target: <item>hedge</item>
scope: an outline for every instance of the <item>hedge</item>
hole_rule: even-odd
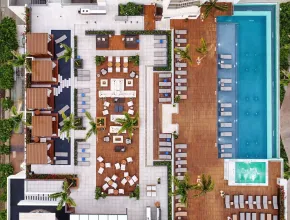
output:
[[[7,220],[7,210],[1,210],[0,213],[0,220]]]
[[[13,56],[11,52],[13,50],[17,50],[18,48],[17,33],[15,20],[12,18],[6,17],[1,21],[0,26],[0,64],[4,64],[5,63],[13,58]]]
[[[172,196],[171,198],[172,190],[172,173],[171,162],[169,161],[154,161],[153,164],[155,166],[167,166],[167,170],[168,186],[168,220],[172,220]]]
[[[9,155],[10,153],[10,146],[3,144],[4,145],[0,145],[0,154],[3,155],[4,154]]]
[[[12,120],[8,119],[4,119],[0,120],[0,141],[5,142],[11,137],[13,128],[13,124],[14,124]]]
[[[154,71],[171,71],[171,62],[172,64],[171,54],[172,50],[171,45],[171,31],[159,30],[122,30],[121,33],[121,35],[167,35],[167,66],[165,67],[154,67]]]
[[[144,14],[144,5],[138,4],[136,4],[132,2],[128,2],[127,4],[119,4],[118,11],[118,15],[121,16],[140,16]]]
[[[78,50],[77,52],[78,41],[78,37],[76,36],[74,36],[74,57],[76,60],[77,56],[78,52],[77,54]]]
[[[115,31],[113,30],[85,30],[85,35],[115,35]]]
[[[1,66],[0,67],[0,89],[11,89],[13,87],[14,83],[14,76],[13,78],[14,71],[12,66],[10,65],[3,65]]]

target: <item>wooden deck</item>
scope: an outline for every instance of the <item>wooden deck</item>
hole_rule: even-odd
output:
[[[136,129],[132,138],[132,144],[128,145],[125,143],[125,139],[129,137],[127,133],[118,135],[119,136],[123,136],[123,143],[119,144],[115,144],[112,142],[113,136],[117,136],[117,134],[112,134],[108,135],[110,127],[118,125],[110,121],[110,115],[122,115],[122,112],[114,112],[114,108],[115,104],[113,98],[100,99],[97,92],[97,109],[101,109],[97,113],[97,117],[106,117],[106,129],[98,131],[97,140],[97,153],[96,157],[101,156],[104,158],[104,162],[110,162],[112,167],[113,168],[106,168],[102,174],[97,173],[96,181],[97,185],[101,187],[105,183],[104,178],[109,177],[111,178],[115,173],[118,177],[116,182],[118,185],[118,189],[125,189],[125,195],[127,195],[135,189],[136,185],[130,186],[127,182],[124,188],[120,181],[124,178],[124,171],[118,170],[115,169],[115,163],[119,163],[128,157],[133,157],[133,163],[127,164],[125,172],[129,172],[130,176],[136,175],[139,179],[139,131],[140,130]],[[97,77],[97,86],[98,90],[109,90],[110,86],[110,79],[114,78],[118,78],[131,79],[129,75],[131,71],[135,71],[139,76],[139,67],[134,65],[129,62],[128,69],[128,73],[122,73],[123,57],[121,57],[121,72],[116,74],[113,61],[113,73],[108,73],[104,76]],[[133,87],[126,87],[125,85],[125,90],[135,90],[137,94],[136,93],[136,98],[132,99],[134,106],[135,115],[139,108],[139,78],[133,78],[133,83]],[[106,109],[109,111],[109,115],[103,116],[102,111],[104,108],[104,101],[110,102],[110,106]],[[124,103],[117,103],[124,107],[124,112],[128,112],[129,108],[127,104],[130,100],[129,98],[125,98]],[[126,146],[126,152],[115,152],[114,149],[115,146]],[[101,68],[108,69],[108,61],[97,67],[97,73],[99,75]],[[101,79],[108,79],[108,87],[101,87],[100,84]],[[106,135],[110,137],[110,142],[108,143],[104,142],[103,139]],[[97,162],[96,167],[98,172],[101,163]],[[114,62],[116,57],[113,57]]]
[[[187,152],[188,156],[187,161],[187,167],[192,183],[196,182],[197,176],[203,173],[211,175],[215,183],[215,190],[200,198],[192,198],[193,192],[189,194],[187,219],[192,220],[209,220],[221,220],[240,212],[249,212],[279,214],[270,205],[268,210],[233,209],[225,209],[223,200],[220,195],[221,190],[230,195],[233,202],[233,195],[238,195],[243,194],[246,200],[248,195],[256,196],[257,195],[267,195],[270,201],[273,195],[277,195],[277,187],[276,182],[281,173],[281,166],[280,162],[269,162],[269,186],[265,187],[254,187],[228,186],[228,182],[224,180],[224,160],[218,158],[218,151],[215,146],[216,140],[216,125],[217,119],[216,115],[217,107],[216,94],[215,96],[217,77],[217,68],[215,48],[216,42],[216,24],[214,20],[214,16],[210,15],[203,23],[200,19],[187,21],[181,20],[171,20],[171,28],[178,29],[185,29],[188,31],[187,38],[191,46],[191,50],[190,54],[194,63],[193,65],[187,67],[187,74],[188,100],[180,100],[179,110],[179,114],[173,116],[173,123],[179,123],[179,137],[174,143],[187,143],[188,147]],[[200,39],[203,37],[208,44],[209,52],[206,57],[202,60],[200,65],[195,64],[197,57],[201,55],[194,50],[200,45]],[[232,10],[231,4],[230,10],[224,14],[230,15]],[[214,15],[221,15],[221,12],[215,11]]]
[[[10,162],[11,162],[14,169],[14,174],[15,174],[21,171],[20,165],[24,162],[24,134],[12,134],[10,141],[11,150],[10,157]]]
[[[133,48],[129,47],[131,48],[125,46],[125,41],[122,40],[126,37],[123,35],[115,35],[110,37],[109,38],[109,48],[95,48],[98,50],[139,50],[139,44],[138,44],[134,47]]]
[[[144,5],[144,18],[145,30],[155,30],[155,16],[156,6],[154,5]]]

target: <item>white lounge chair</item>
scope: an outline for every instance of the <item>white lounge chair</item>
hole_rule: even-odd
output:
[[[232,83],[232,79],[223,78],[219,81],[222,83]]]
[[[90,166],[90,161],[78,161],[77,164],[79,166]]]
[[[232,136],[232,132],[220,132],[220,136],[225,137],[231,137]]]
[[[169,147],[159,147],[159,151],[162,152],[171,152],[171,148]]]
[[[234,205],[235,209],[239,209],[239,199],[238,195],[234,195]]]
[[[114,189],[109,189],[108,192],[108,194],[113,194],[114,193]]]
[[[265,220],[265,213],[260,213],[260,220]]]
[[[251,213],[246,213],[246,220],[251,220]]]
[[[256,213],[252,213],[252,220],[256,220],[256,216],[257,214]]]
[[[227,64],[221,63],[220,66],[222,69],[231,69],[232,68],[232,64]]]
[[[175,147],[177,149],[187,149],[187,144],[176,144]]]
[[[222,103],[220,104],[222,108],[231,108],[232,107],[232,103]]]
[[[232,116],[232,112],[226,111],[224,112],[220,112],[220,115],[223,116]]]
[[[67,165],[68,164],[68,160],[56,160],[55,163],[57,165]]]
[[[249,209],[253,209],[253,196],[248,196],[248,203]]]
[[[244,195],[239,195],[239,204],[240,208],[244,208]]]
[[[221,144],[221,149],[231,149],[232,148],[232,144]]]
[[[58,57],[58,58],[64,55],[65,54],[65,50],[64,50],[60,52],[55,55]]]
[[[232,158],[232,153],[221,153],[221,158]]]
[[[222,122],[220,123],[220,127],[223,127],[228,128],[232,127],[232,123],[228,123]]]
[[[103,162],[104,160],[100,155],[97,159],[98,162]]]
[[[179,35],[186,34],[187,34],[187,30],[175,30],[175,34],[181,34]]]
[[[278,201],[277,196],[273,196],[273,203],[272,201],[273,207],[274,209],[278,209]]]
[[[103,190],[107,190],[109,187],[110,186],[106,183],[102,186]]]
[[[185,173],[186,171],[187,173],[187,168],[176,168],[175,171],[177,173],[181,172],[179,173],[183,172]]]
[[[229,195],[225,195],[225,208],[229,209],[230,207],[230,196]]]
[[[267,220],[272,220],[272,214],[267,214]]]
[[[58,44],[62,42],[67,39],[67,36],[66,35],[62,35],[61,37],[55,40],[55,43]]]
[[[187,160],[179,160],[175,161],[175,164],[178,165],[187,165]]]
[[[103,166],[102,168],[101,166],[98,171],[99,174],[102,174],[104,170]]]
[[[220,89],[222,91],[232,91],[232,87],[230,86],[221,86]]]
[[[159,134],[159,138],[171,138],[173,136],[170,134]]]
[[[264,209],[268,209],[268,200],[267,196],[263,196],[263,207]]]
[[[219,55],[221,59],[232,59],[232,55],[230,54],[221,54]]]
[[[245,213],[240,213],[240,220],[245,220]]]
[[[175,73],[177,75],[187,75],[187,71],[185,70],[176,70]]]
[[[187,153],[177,153],[175,154],[176,158],[180,158],[187,157]]]
[[[261,196],[256,196],[256,203],[257,209],[261,209]]]
[[[68,157],[68,152],[55,152],[55,156],[58,157]]]

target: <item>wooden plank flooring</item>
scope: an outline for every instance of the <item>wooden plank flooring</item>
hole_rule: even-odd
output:
[[[109,38],[109,48],[95,48],[98,50],[139,50],[139,44],[134,48],[126,48],[125,45],[125,41],[121,40],[126,37],[123,35],[114,35]]]
[[[279,213],[270,206],[268,210],[228,209],[224,209],[224,201],[219,194],[221,189],[227,194],[231,194],[231,201],[233,201],[233,195],[243,194],[247,198],[248,195],[267,195],[270,200],[273,195],[277,195],[277,190],[276,181],[281,172],[280,162],[269,162],[269,186],[265,187],[254,187],[228,186],[228,182],[224,180],[224,161],[218,158],[218,151],[215,146],[216,140],[216,127],[217,119],[216,114],[217,108],[215,91],[217,90],[216,86],[217,78],[217,68],[215,48],[216,42],[216,25],[214,16],[210,15],[203,23],[200,19],[194,20],[171,20],[171,28],[178,29],[185,29],[188,31],[187,38],[191,46],[190,53],[194,64],[187,67],[188,91],[188,99],[180,101],[179,114],[173,116],[173,123],[179,123],[179,138],[174,142],[179,143],[187,143],[188,163],[187,167],[192,183],[196,182],[197,176],[203,173],[211,175],[215,183],[215,187],[214,191],[209,193],[205,196],[198,198],[193,198],[193,192],[189,193],[188,208],[188,220],[219,220],[226,219],[234,213],[245,212],[261,212],[275,214]],[[197,57],[201,55],[194,50],[200,45],[200,40],[203,36],[210,50],[208,54],[202,61],[200,65],[195,64]],[[215,16],[223,14],[232,14],[232,5],[227,13],[222,13],[218,11],[214,12]]]
[[[154,5],[144,5],[144,18],[145,30],[155,30],[155,14],[156,6]]]
[[[119,163],[128,157],[133,157],[133,163],[127,164],[126,167],[126,172],[129,172],[130,176],[136,175],[139,179],[139,131],[140,130],[136,129],[132,138],[132,145],[125,145],[125,140],[128,136],[128,134],[123,134],[124,143],[122,144],[113,144],[112,140],[114,135],[118,134],[110,134],[110,142],[106,144],[103,140],[103,136],[108,136],[110,126],[116,126],[116,123],[110,122],[110,114],[124,114],[121,112],[114,112],[114,99],[111,98],[101,99],[97,92],[97,98],[96,102],[98,111],[97,112],[97,117],[106,117],[106,121],[107,121],[105,130],[99,130],[97,136],[97,150],[96,157],[101,156],[104,158],[104,162],[110,162],[113,168],[105,168],[104,173],[101,175],[97,173],[96,181],[97,185],[101,187],[105,182],[104,179],[107,176],[111,178],[114,173],[119,177],[116,182],[118,185],[118,189],[125,189],[125,195],[127,195],[135,189],[136,184],[130,187],[128,183],[124,186],[120,183],[124,176],[124,171],[116,170],[114,164]],[[109,90],[110,86],[110,79],[114,78],[118,78],[131,79],[129,76],[130,72],[134,71],[139,75],[139,67],[129,63],[128,68],[128,73],[122,73],[123,57],[121,57],[121,72],[116,74],[115,69],[115,57],[113,57],[113,73],[108,73],[104,76],[97,77],[97,90]],[[125,90],[135,90],[137,93],[137,97],[132,100],[134,104],[135,115],[139,108],[139,79],[134,77],[133,82],[133,87],[126,87],[125,85]],[[105,116],[102,115],[103,105],[104,101],[108,101],[110,105],[108,109],[109,115]],[[115,152],[114,149],[115,146],[126,146],[127,149],[126,152]],[[102,65],[97,67],[97,74],[100,74],[100,70],[103,68],[108,69],[108,64],[107,60]],[[108,87],[100,87],[100,79],[108,79]],[[124,111],[127,112],[129,108],[126,103],[131,100],[126,98],[124,103],[118,103],[124,106]],[[101,164],[97,162],[96,167],[98,172],[100,165]]]

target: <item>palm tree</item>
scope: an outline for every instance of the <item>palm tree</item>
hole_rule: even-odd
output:
[[[194,189],[194,185],[189,183],[190,179],[189,180],[189,175],[186,173],[185,172],[184,179],[185,180],[180,180],[176,178],[178,177],[173,177],[173,182],[175,187],[175,191],[172,194],[173,196],[178,195],[182,196],[180,197],[181,203],[182,203],[186,205],[187,204],[188,192],[189,190],[193,190]]]
[[[178,54],[180,54],[181,60],[186,60],[191,64],[192,64],[192,60],[189,54],[189,52],[190,44],[187,44],[185,50],[183,50],[179,48],[175,48],[174,51]]]
[[[284,86],[288,86],[288,85],[290,81],[290,72],[286,71],[288,70],[281,69],[280,74],[280,85]]]
[[[203,54],[201,55],[206,55],[208,53],[207,44],[205,40],[203,39],[205,38],[201,38],[200,40],[201,46],[197,48],[196,49],[197,52]]]
[[[117,118],[116,121],[118,123],[122,125],[122,126],[118,132],[118,134],[120,134],[125,131],[127,131],[129,135],[129,137],[131,140],[134,128],[134,127],[138,125],[139,116],[137,112],[135,116],[136,117],[131,117],[127,112],[125,113],[124,114],[125,118],[124,119],[120,118]]]
[[[86,140],[93,134],[95,134],[96,136],[97,132],[97,126],[96,122],[93,118],[89,112],[85,112],[86,117],[89,119],[89,123],[91,127],[87,133],[86,136],[85,140]]]
[[[75,119],[74,114],[71,114],[68,116],[67,117],[63,111],[62,115],[63,121],[63,125],[60,132],[61,132],[61,134],[65,132],[66,134],[67,139],[69,140],[70,138],[70,130],[71,130],[76,128],[75,123]]]
[[[212,180],[210,175],[206,176],[207,175],[203,174],[202,173],[201,180],[199,183],[195,184],[193,188],[198,191],[200,191],[201,192],[193,196],[196,197],[202,196],[204,195],[208,192],[212,191],[214,188],[215,184],[213,180]]]
[[[221,5],[217,4],[217,1],[219,0],[210,0],[203,3],[203,4],[198,7],[205,7],[205,11],[203,16],[203,20],[205,20],[209,15],[213,8],[214,9],[221,11],[227,11],[228,9],[228,5],[224,4],[225,5]]]
[[[61,43],[62,46],[65,50],[64,55],[61,56],[57,59],[65,59],[65,63],[66,62],[72,58],[72,48],[71,48],[65,44],[63,44]]]
[[[62,189],[64,190],[61,192],[59,192],[49,195],[50,198],[56,199],[60,198],[60,200],[57,207],[57,210],[61,210],[64,204],[70,206],[75,207],[76,205],[75,201],[70,197],[70,187],[72,186],[72,182],[69,186],[67,181],[64,181],[63,184]]]
[[[28,54],[21,54],[18,52],[13,50],[12,52],[11,50],[11,52],[13,56],[15,58],[7,62],[10,64],[14,66],[15,67],[17,67],[24,66],[27,55]]]
[[[12,106],[11,111],[11,112],[13,116],[10,118],[13,123],[14,129],[14,131],[18,131],[22,122],[23,122],[23,112],[19,113],[18,112],[16,107],[14,106]]]

